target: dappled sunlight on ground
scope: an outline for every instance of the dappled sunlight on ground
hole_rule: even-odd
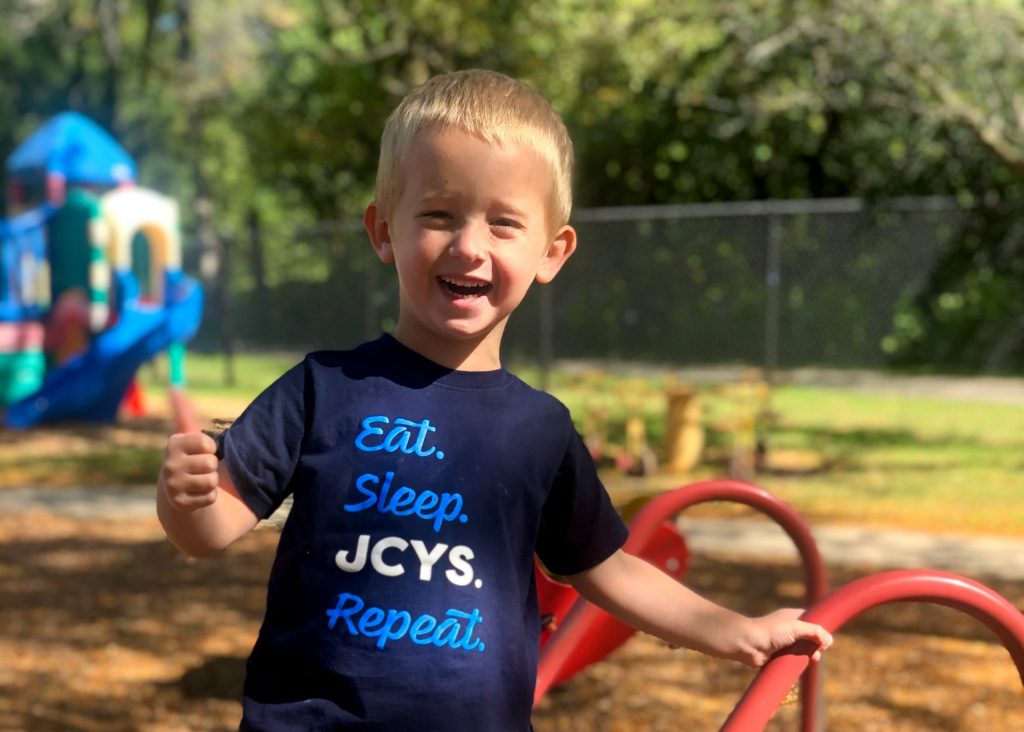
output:
[[[244,664],[262,616],[266,580],[278,534],[273,529],[259,528],[222,555],[202,561],[186,560],[168,544],[155,520],[85,521],[36,513],[0,517],[0,688],[0,729],[167,732],[236,729]],[[874,610],[839,634],[827,662],[830,731],[975,730],[999,732],[1024,729],[1024,706],[1019,679],[1007,653],[982,626],[949,609],[903,604]],[[745,667],[666,647],[652,638],[637,636],[607,660],[550,693],[535,714],[536,732],[625,732],[717,729],[753,676]],[[687,579],[697,590],[745,612],[764,612],[779,604],[799,604],[801,575],[793,566],[744,563],[695,557]],[[991,584],[1018,605],[1024,605],[1024,583]],[[796,704],[783,708],[770,729],[794,729]],[[843,583],[860,574],[836,570],[835,582]]]

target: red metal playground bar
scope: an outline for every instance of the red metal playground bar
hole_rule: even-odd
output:
[[[887,603],[905,601],[934,603],[954,608],[980,621],[994,633],[1008,650],[1024,683],[1024,614],[998,593],[972,580],[952,573],[924,570],[900,570],[876,574],[855,581],[841,588],[806,613],[806,620],[819,623],[834,634],[851,619],[871,608]],[[814,649],[806,642],[801,642],[775,657],[760,671],[722,728],[720,732],[760,732],[772,717],[788,691],[808,666]]]
[[[641,556],[658,538],[666,521],[692,505],[716,501],[738,502],[756,509],[774,520],[794,542],[802,563],[805,582],[805,607],[811,607],[824,598],[828,590],[826,569],[809,528],[801,516],[792,507],[761,488],[736,480],[711,480],[687,485],[659,495],[646,505],[630,524],[630,536],[624,547],[626,551]],[[582,600],[577,600],[556,632],[542,646],[539,660],[535,702],[573,671],[593,660],[593,645],[603,643],[607,647],[616,641],[593,636],[621,633],[604,611]],[[802,732],[816,732],[821,726],[822,710],[820,701],[822,664],[818,664],[801,679]]]
[[[952,573],[928,570],[903,570],[880,573],[852,582],[827,597],[826,570],[808,526],[793,508],[756,486],[732,480],[713,480],[685,486],[654,498],[633,520],[625,550],[638,555],[679,555],[678,535],[664,547],[667,520],[692,505],[713,501],[732,501],[751,506],[775,520],[793,540],[802,561],[806,587],[806,619],[820,624],[835,635],[848,621],[875,606],[895,602],[922,602],[944,605],[960,611],[984,623],[1007,648],[1024,684],[1024,615],[1005,598],[976,581]],[[816,732],[825,727],[821,700],[821,663],[810,668],[811,643],[799,643],[776,656],[760,671],[725,723],[720,732],[761,732],[796,681],[801,679],[802,732]],[[626,636],[598,608],[579,599],[541,649],[535,700],[580,668],[595,661]]]

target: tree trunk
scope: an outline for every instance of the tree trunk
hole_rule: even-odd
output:
[[[204,142],[203,105],[196,99],[189,99],[188,126],[193,148],[191,154],[194,195],[193,210],[195,215],[196,235],[200,249],[199,276],[209,296],[207,301],[212,304],[211,313],[220,327],[220,343],[225,362],[225,384],[229,386],[235,385],[234,349],[228,304],[225,260],[225,242],[218,236],[214,223],[214,205],[209,192],[210,186],[200,162],[204,159]],[[191,12],[192,0],[177,0],[179,20],[179,63],[188,77],[187,82],[194,82],[195,64],[191,39]]]
[[[247,225],[249,233],[249,260],[250,270],[258,297],[261,301],[265,298],[266,294],[265,265],[262,229],[259,211],[254,207],[250,207],[247,214]]]

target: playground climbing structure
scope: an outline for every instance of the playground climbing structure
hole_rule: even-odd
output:
[[[185,343],[195,334],[202,317],[203,293],[198,283],[183,273],[178,208],[175,200],[135,185],[135,163],[113,138],[89,119],[71,112],[56,116],[29,137],[7,160],[7,199],[12,218],[0,222],[0,401],[8,427],[23,428],[50,421],[111,422],[122,408],[141,409],[134,378],[139,367],[163,351],[168,353],[171,390],[179,392],[184,385]]]

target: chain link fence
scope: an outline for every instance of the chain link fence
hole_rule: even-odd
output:
[[[554,359],[609,359],[678,365],[747,364],[772,369],[806,366],[877,368],[886,364],[885,344],[899,306],[919,292],[940,256],[955,243],[969,213],[946,197],[869,201],[846,199],[659,206],[579,210],[572,219],[579,235],[579,250],[552,285],[534,287],[510,322],[504,346],[507,360],[548,364]],[[246,349],[299,351],[350,346],[390,328],[397,318],[397,288],[392,271],[376,260],[358,222],[322,224],[300,232],[260,231],[261,250],[277,254],[260,258],[261,268],[246,266],[254,247],[236,246],[233,261],[235,290],[227,300],[235,343]],[[210,317],[197,345],[209,348],[222,337]],[[265,283],[251,276],[258,268],[268,272]]]

